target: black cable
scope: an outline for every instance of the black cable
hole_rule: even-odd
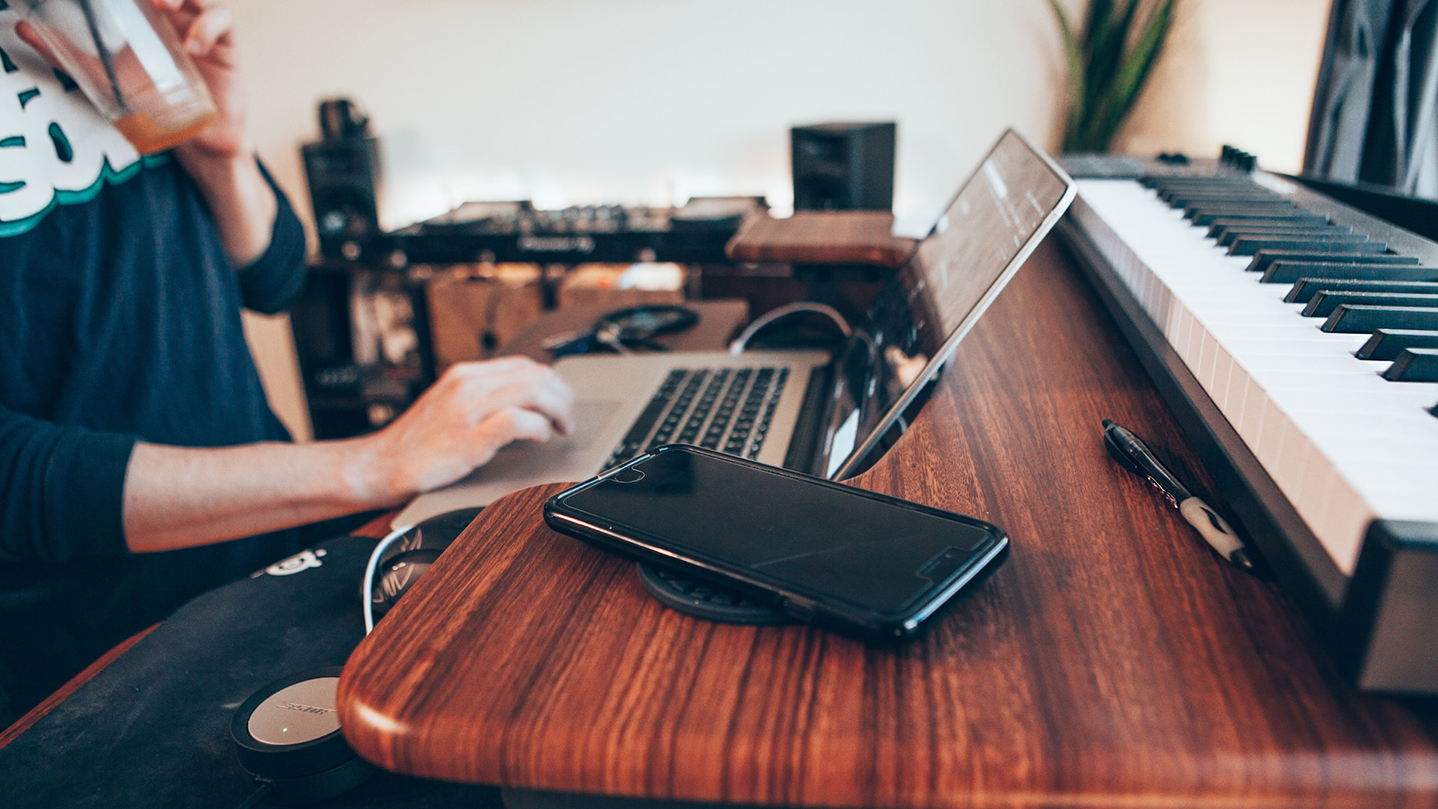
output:
[[[273,787],[270,782],[261,782],[260,787],[246,799],[237,809],[252,809],[256,806],[271,794]]]

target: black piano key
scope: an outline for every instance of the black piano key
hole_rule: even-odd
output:
[[[1403,382],[1438,382],[1438,349],[1424,348],[1405,348],[1382,374],[1386,380]]]
[[[1415,282],[1360,279],[1348,277],[1331,279],[1317,278],[1299,278],[1284,298],[1284,302],[1297,303],[1307,303],[1321,291],[1340,291],[1394,293],[1429,294],[1438,295],[1438,282]]]
[[[1301,312],[1304,317],[1327,317],[1340,305],[1353,305],[1387,307],[1405,307],[1429,309],[1438,309],[1438,295],[1344,291],[1325,291],[1314,296]]]
[[[1227,195],[1238,198],[1255,197],[1278,198],[1285,198],[1275,192],[1250,181],[1249,183],[1207,185],[1197,184],[1173,184],[1161,189],[1155,189],[1165,192],[1184,192],[1196,194],[1217,195]]]
[[[1242,213],[1280,214],[1287,211],[1308,212],[1288,200],[1278,200],[1270,202],[1252,202],[1231,204],[1213,203],[1194,203],[1184,208],[1184,219],[1195,220],[1195,224],[1202,224],[1196,221],[1197,217],[1209,214],[1216,215],[1228,215]]]
[[[1291,221],[1297,223],[1307,223],[1311,222],[1322,223],[1328,221],[1326,217],[1308,210],[1296,206],[1291,209],[1278,211],[1234,212],[1227,213],[1209,212],[1196,215],[1190,218],[1193,224],[1199,226],[1209,226],[1220,221],[1255,221],[1270,220]]]
[[[1251,272],[1264,272],[1274,261],[1312,262],[1330,264],[1347,263],[1409,265],[1417,265],[1421,262],[1417,257],[1387,253],[1372,254],[1366,253],[1318,253],[1310,251],[1287,251],[1261,250],[1254,257],[1246,269]]]
[[[1246,237],[1236,240],[1229,248],[1229,255],[1251,256],[1262,250],[1311,250],[1319,252],[1325,249],[1343,253],[1358,252],[1382,253],[1388,249],[1386,243],[1373,241],[1365,234],[1336,234],[1331,236],[1316,235],[1312,236],[1274,237],[1260,236]]]
[[[1161,196],[1172,198],[1187,196],[1197,199],[1283,199],[1280,195],[1270,190],[1252,185],[1246,186],[1173,186],[1162,189]]]
[[[1189,191],[1175,190],[1159,195],[1163,200],[1172,207],[1187,209],[1191,205],[1213,205],[1284,202],[1290,201],[1271,192],[1213,191],[1201,190]]]
[[[1155,191],[1162,193],[1171,193],[1177,191],[1184,191],[1198,193],[1264,194],[1277,195],[1272,191],[1249,181],[1245,181],[1241,179],[1237,182],[1157,182],[1153,184]]]
[[[1438,281],[1438,268],[1408,265],[1289,262],[1279,261],[1269,266],[1260,279],[1262,283],[1276,283],[1293,284],[1301,278],[1334,278],[1403,281]]]
[[[1264,238],[1326,239],[1332,237],[1354,235],[1350,228],[1326,225],[1307,227],[1260,226],[1254,227],[1228,227],[1215,239],[1220,246],[1232,246],[1238,239],[1247,237]]]
[[[1380,329],[1438,330],[1438,309],[1431,309],[1411,307],[1389,307],[1354,305],[1339,305],[1320,327],[1324,332],[1347,333],[1371,333]]]
[[[1248,190],[1258,188],[1251,178],[1241,177],[1214,177],[1149,175],[1139,180],[1142,185],[1160,190],[1181,188],[1190,189],[1206,188],[1213,189],[1226,189]]]
[[[1331,224],[1325,218],[1318,216],[1304,216],[1300,217],[1286,217],[1216,218],[1208,224],[1207,236],[1218,239],[1224,233],[1234,229],[1243,229],[1249,227],[1286,227],[1292,229],[1303,229],[1320,228]]]
[[[1250,219],[1245,220],[1219,219],[1210,224],[1206,235],[1219,241],[1227,234],[1238,232],[1266,232],[1276,230],[1300,231],[1329,230],[1336,232],[1348,233],[1353,231],[1348,226],[1334,225],[1320,218],[1315,217],[1308,219],[1292,219],[1272,218]]]
[[[1357,358],[1367,360],[1394,360],[1405,348],[1438,348],[1438,330],[1433,331],[1394,329],[1377,329],[1364,345],[1354,353]]]

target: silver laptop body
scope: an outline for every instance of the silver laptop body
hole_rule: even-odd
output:
[[[737,375],[748,370],[751,378],[739,392],[741,403],[755,386],[752,376],[765,368],[787,376],[781,392],[774,397],[768,424],[756,454],[748,454],[755,443],[752,430],[741,454],[777,467],[783,464],[812,374],[830,360],[828,353],[816,351],[762,351],[733,355],[726,352],[686,352],[570,357],[556,362],[554,368],[576,391],[576,428],[570,437],[556,437],[543,444],[520,441],[501,449],[494,459],[455,484],[418,497],[391,522],[396,529],[454,509],[486,505],[505,494],[545,483],[584,480],[607,468],[609,460],[666,379],[675,369],[708,371],[697,383],[691,415],[711,388],[719,388],[710,417],[701,424],[700,434],[686,443],[701,443],[726,392],[734,387]],[[663,424],[656,424],[644,438],[652,437]],[[762,413],[770,407],[767,397],[760,405]],[[695,385],[693,373],[682,384]],[[670,440],[681,438],[676,429]]]

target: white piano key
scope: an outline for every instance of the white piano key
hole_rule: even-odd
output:
[[[1331,496],[1333,482],[1338,473],[1334,465],[1322,452],[1315,449],[1307,457],[1303,471],[1300,496],[1292,502],[1294,506],[1300,513],[1319,513],[1323,510],[1326,499]]]
[[[1286,415],[1277,408],[1271,398],[1264,401],[1258,432],[1258,444],[1250,446],[1259,462],[1271,470],[1276,463],[1282,437],[1283,426],[1286,422]]]
[[[1265,461],[1265,467],[1285,494],[1291,501],[1296,499],[1301,487],[1302,475],[1302,462],[1308,442],[1292,421],[1285,419],[1279,422],[1277,447],[1271,460]]]
[[[1328,334],[1318,332],[1313,336],[1297,332],[1269,338],[1247,336],[1236,338],[1225,337],[1221,331],[1214,335],[1237,356],[1249,359],[1274,355],[1291,358],[1318,356],[1339,356],[1354,360],[1353,354],[1366,342],[1368,335]]]
[[[1255,446],[1261,433],[1262,425],[1261,421],[1267,404],[1269,400],[1266,392],[1249,376],[1246,383],[1245,408],[1237,428],[1240,436],[1249,447]]]
[[[1203,334],[1197,370],[1198,379],[1205,390],[1211,392],[1217,348],[1217,344],[1211,334],[1205,331]]]
[[[1216,384],[1221,397],[1216,399],[1221,411],[1233,422],[1236,422],[1241,415],[1242,394],[1246,391],[1243,382],[1244,375],[1241,368],[1225,351],[1220,364],[1221,369],[1216,378]]]

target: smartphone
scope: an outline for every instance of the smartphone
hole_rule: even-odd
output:
[[[911,639],[939,609],[1005,558],[1009,540],[1000,528],[977,519],[687,445],[666,445],[551,497],[544,506],[545,521],[556,530],[622,554],[730,588],[758,602],[778,606],[795,618],[875,641]]]

